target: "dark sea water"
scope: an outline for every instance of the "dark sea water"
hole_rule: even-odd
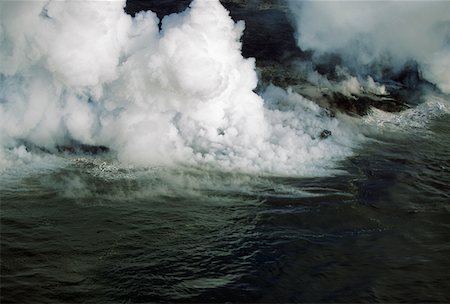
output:
[[[320,178],[276,178],[210,171],[194,168],[132,170],[118,167],[106,156],[69,157],[60,167],[28,174],[2,183],[0,192],[1,204],[1,303],[74,303],[217,302],[448,302],[450,298],[449,284],[450,254],[450,116],[441,116],[416,131],[380,133],[364,144],[340,166],[346,173]]]

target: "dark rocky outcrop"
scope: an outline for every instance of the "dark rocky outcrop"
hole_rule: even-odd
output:
[[[326,130],[326,129],[322,131],[319,137],[321,138],[319,139],[325,139],[331,136],[332,134],[332,132],[328,130]]]
[[[79,153],[97,155],[97,154],[106,153],[110,151],[108,147],[100,145],[99,146],[95,145],[91,145],[83,144],[73,141],[71,143],[63,145],[58,145],[56,148],[59,152],[73,154],[77,154]]]
[[[150,10],[156,13],[159,19],[162,19],[163,17],[172,13],[176,13],[184,11],[188,7],[192,0],[127,0],[125,10],[126,13],[132,16],[141,11],[146,11]]]
[[[304,52],[297,47],[295,39],[295,30],[291,24],[289,12],[286,1],[282,0],[221,0],[222,5],[230,11],[230,16],[236,21],[244,19],[246,26],[242,39],[242,52],[244,57],[255,57],[260,80],[257,90],[263,90],[267,85],[272,84],[285,88],[290,87],[295,91],[309,99],[328,109],[332,112],[339,111],[351,114],[365,115],[372,106],[387,111],[394,112],[403,110],[415,103],[420,103],[420,92],[424,86],[431,87],[421,79],[417,66],[413,63],[408,63],[403,71],[391,75],[387,70],[391,83],[384,83],[390,94],[386,96],[381,96],[367,92],[357,95],[342,94],[329,88],[321,88],[307,80],[307,76],[296,67],[296,62],[312,60],[312,52]],[[128,0],[125,11],[131,15],[143,10],[152,10],[161,18],[166,15],[183,11],[188,7],[192,0]],[[332,81],[336,80],[335,67],[342,64],[338,55],[329,54],[324,56],[320,63],[314,63],[315,71]]]
[[[46,148],[32,143],[26,140],[20,140],[16,143],[19,145],[23,145],[27,151],[29,151],[52,154],[50,153],[84,154],[90,154],[95,155],[100,154],[107,153],[111,150],[107,147],[102,145],[91,145],[83,144],[77,141],[73,140],[68,141],[63,144],[57,145],[53,148]]]

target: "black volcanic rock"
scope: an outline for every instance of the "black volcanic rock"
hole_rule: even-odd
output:
[[[324,107],[328,108],[331,112],[339,111],[351,114],[364,115],[373,107],[392,112],[400,111],[408,107],[412,100],[418,102],[418,95],[424,83],[418,72],[417,65],[410,63],[397,75],[387,75],[393,76],[392,85],[384,83],[390,92],[390,96],[379,96],[366,92],[360,95],[349,96],[338,92],[326,91],[308,82],[307,75],[303,75],[296,67],[296,62],[312,60],[312,53],[301,51],[297,46],[295,39],[295,31],[290,21],[290,15],[286,1],[282,0],[221,0],[222,5],[229,11],[234,21],[244,20],[246,25],[242,40],[242,53],[245,58],[255,57],[259,78],[258,90],[263,90],[268,84],[273,84],[283,88],[291,87],[300,94]],[[165,15],[181,12],[189,6],[192,0],[128,0],[125,10],[127,14],[134,15],[140,11],[150,10],[156,13],[161,20]],[[335,75],[335,66],[342,64],[338,55],[326,54],[322,63],[315,63],[316,72],[332,80]]]
[[[146,11],[150,10],[156,13],[160,20],[165,16],[174,13],[178,13],[184,11],[188,7],[192,0],[127,0],[125,10],[126,13],[132,16],[141,11]]]
[[[331,136],[332,134],[332,132],[328,130],[326,130],[326,129],[322,131],[319,137],[321,138],[319,139],[325,139]]]
[[[281,1],[238,1],[222,0],[222,4],[230,11],[230,15],[235,21],[240,20],[244,20],[246,25],[242,40],[243,41],[242,52],[244,57],[252,57],[256,58],[257,62],[268,61],[285,62],[290,59],[294,58],[303,57],[304,53],[297,47],[294,35],[294,29],[290,23],[288,16],[286,5]]]
[[[301,56],[302,52],[297,48],[294,36],[294,30],[289,21],[287,13],[287,8],[284,2],[275,0],[258,1],[254,0],[222,0],[221,2],[229,12],[234,21],[245,20],[246,28],[242,38],[243,42],[242,51],[244,57],[254,57],[258,61],[282,61],[287,58]],[[166,15],[183,11],[188,7],[192,0],[128,0],[125,8],[125,12],[133,16],[138,12],[150,10],[156,13],[160,20]]]
[[[79,154],[81,153],[86,154],[90,154],[94,155],[109,152],[110,150],[108,147],[100,145],[101,146],[83,144],[76,142],[72,142],[72,143],[65,145],[60,145],[56,147],[57,151],[60,152],[72,154]]]

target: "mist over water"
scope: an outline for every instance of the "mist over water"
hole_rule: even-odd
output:
[[[315,57],[316,64],[326,60],[327,54],[338,55],[344,68],[348,69],[354,76],[365,77],[370,76],[378,80],[383,80],[398,73],[408,64],[417,64],[421,77],[434,84],[445,93],[450,93],[450,80],[448,71],[450,67],[450,22],[449,18],[450,8],[447,1],[435,1],[429,2],[417,1],[298,1],[289,1],[297,32],[296,36],[299,47],[305,50],[313,50]]]
[[[448,284],[450,173],[450,125],[449,68],[450,6],[447,2],[239,1],[193,0],[174,3],[165,0],[157,3],[124,1],[0,1],[0,145],[1,303],[210,302],[448,302]],[[289,33],[293,42],[277,43]],[[358,109],[364,106],[366,111],[348,111],[347,105]],[[257,59],[242,56],[254,52]]]

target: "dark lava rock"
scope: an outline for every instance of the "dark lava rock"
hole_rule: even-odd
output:
[[[242,53],[244,57],[255,57],[259,77],[259,82],[257,90],[261,91],[270,84],[284,88],[291,87],[298,93],[326,108],[332,112],[344,112],[349,114],[364,115],[373,107],[392,112],[400,111],[421,102],[420,93],[424,85],[430,87],[421,79],[416,63],[408,63],[403,71],[394,75],[387,71],[383,78],[392,79],[392,85],[383,83],[388,89],[390,96],[380,96],[366,92],[359,95],[347,95],[314,85],[307,80],[307,75],[302,74],[296,66],[296,62],[313,60],[311,52],[301,51],[297,46],[295,39],[295,30],[290,21],[290,15],[287,2],[283,0],[220,0],[235,21],[244,20],[246,25],[242,40]],[[169,14],[181,12],[187,8],[192,0],[128,0],[125,10],[128,14],[133,15],[140,11],[150,10],[156,13],[160,19]],[[333,81],[338,81],[335,67],[342,64],[340,57],[334,54],[324,54],[321,59],[321,63],[316,63],[315,68],[318,73]]]
[[[322,131],[319,137],[321,138],[319,139],[325,139],[331,136],[332,134],[332,132],[328,130],[326,130],[326,129]]]
[[[254,57],[258,61],[262,60],[279,61],[286,57],[301,56],[302,52],[297,48],[294,36],[294,29],[289,22],[286,3],[281,0],[220,0],[223,6],[230,11],[230,16],[236,21],[245,20],[246,28],[242,38],[243,42],[242,51],[244,57]],[[125,8],[125,12],[133,16],[138,12],[150,10],[156,13],[160,20],[167,15],[184,11],[190,4],[193,0],[128,0]]]
[[[245,30],[242,39],[242,53],[244,57],[255,57],[258,63],[262,63],[266,61],[273,62],[285,62],[290,59],[304,57],[304,53],[297,46],[294,35],[295,31],[290,22],[287,6],[285,1],[253,1],[221,0],[222,4],[230,11],[230,15],[235,21],[240,20],[245,20]]]
[[[126,13],[132,16],[141,11],[146,11],[150,10],[156,13],[160,20],[165,16],[174,13],[178,13],[184,11],[188,7],[192,0],[127,0],[125,10]]]
[[[27,151],[29,151],[52,154],[56,152],[74,154],[90,154],[94,155],[108,152],[111,150],[108,147],[100,145],[91,145],[83,144],[79,142],[73,140],[69,141],[63,145],[58,145],[51,149],[40,146],[37,145],[25,140],[21,140],[16,143],[24,146]]]
[[[69,144],[56,146],[57,151],[59,152],[73,154],[91,154],[95,155],[109,152],[110,150],[108,147],[100,145],[101,146],[93,145],[89,145],[83,144],[76,142],[72,142]]]
[[[331,108],[339,109],[339,110],[348,114],[367,115],[371,107],[375,107],[384,111],[393,112],[398,112],[407,109],[408,107],[405,103],[395,99],[388,96],[383,96],[381,97],[374,94],[358,95],[348,96],[337,92],[333,92],[328,98],[328,102]]]

